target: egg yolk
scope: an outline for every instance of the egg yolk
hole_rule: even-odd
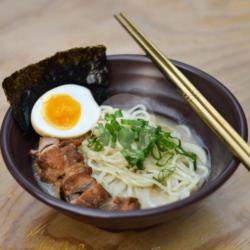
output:
[[[81,107],[79,102],[74,99],[70,96],[65,94],[57,94],[59,95],[54,95],[50,97],[47,100],[44,105],[43,114],[44,112],[44,118],[45,118],[47,122],[56,127],[62,129],[69,129],[75,126],[79,120],[80,119],[81,111]]]

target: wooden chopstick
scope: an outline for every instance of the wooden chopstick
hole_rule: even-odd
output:
[[[145,37],[142,32],[140,32],[121,12],[119,15],[115,16],[119,22],[121,19],[125,21],[126,22],[121,24],[125,27],[125,28],[129,26],[125,25],[128,24],[131,28],[137,35],[141,37],[142,41],[144,42],[143,44],[144,48],[147,48],[153,51],[158,55],[159,59],[160,60],[167,64],[167,65],[170,69],[179,79],[202,104],[207,108],[208,112],[210,112],[221,125],[222,126],[224,126],[226,130],[235,140],[239,141],[240,145],[244,151],[245,149],[250,158],[250,148],[247,144],[238,134],[231,126],[218,112],[206,99],[194,86],[183,74],[183,73],[176,68],[160,50],[156,48],[156,46]],[[144,51],[148,52],[147,50]]]
[[[219,113],[194,86],[179,70],[178,68],[174,66],[160,50],[156,48],[156,46],[146,38],[144,34],[137,29],[122,13],[114,16],[119,22],[138,43],[151,58],[158,66],[164,74],[168,76],[179,89],[186,100],[193,108],[197,113],[204,121],[217,135],[228,147],[232,151],[234,155],[238,157],[244,165],[250,169],[250,148],[248,145],[231,126]]]

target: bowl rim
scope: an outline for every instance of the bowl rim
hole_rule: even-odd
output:
[[[2,124],[0,138],[1,150],[4,161],[8,169],[17,182],[27,191],[33,196],[44,203],[60,210],[74,213],[81,216],[104,219],[122,219],[140,217],[146,217],[156,215],[165,214],[169,212],[178,210],[194,203],[204,198],[213,192],[226,182],[227,179],[231,176],[238,166],[240,162],[236,157],[232,156],[231,160],[230,160],[222,173],[215,179],[210,182],[210,184],[197,191],[188,197],[179,201],[158,207],[129,211],[105,211],[98,209],[93,209],[77,206],[70,204],[51,196],[32,184],[26,179],[23,176],[20,171],[16,168],[15,163],[11,156],[11,152],[8,151],[10,144],[8,139],[10,134],[9,125],[12,121],[12,110],[10,107],[5,115]],[[239,116],[240,134],[246,141],[248,137],[248,129],[246,117],[240,104],[236,98],[229,90],[229,89],[216,79],[207,73],[193,66],[174,60],[170,60],[178,67],[200,76],[206,79],[214,84],[223,91],[233,104]],[[107,55],[107,61],[125,60],[148,63],[152,64],[152,61],[144,55],[134,54],[120,54],[116,55]]]

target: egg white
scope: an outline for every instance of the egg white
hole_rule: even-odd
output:
[[[39,135],[43,136],[47,136],[61,138],[71,138],[80,136],[86,133],[94,127],[98,120],[100,116],[100,109],[98,105],[94,99],[89,89],[78,85],[72,84],[68,84],[66,85],[62,85],[58,87],[54,88],[50,90],[44,94],[38,99],[33,107],[31,114],[31,123],[34,129]],[[69,129],[63,129],[57,128],[47,122],[43,116],[43,110],[45,102],[53,95],[57,95],[59,94],[65,94],[70,96],[80,104],[81,108],[81,112],[80,117],[78,121],[75,126]]]

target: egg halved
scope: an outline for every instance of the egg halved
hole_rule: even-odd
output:
[[[67,84],[52,89],[45,93],[38,99],[33,107],[31,114],[31,122],[34,129],[39,135],[61,138],[71,138],[80,136],[91,130],[97,122],[100,116],[100,109],[93,97],[89,89],[75,84]]]

